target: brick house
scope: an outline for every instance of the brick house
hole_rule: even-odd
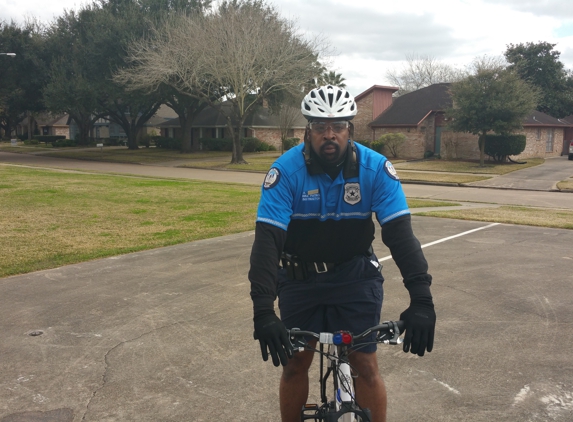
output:
[[[569,127],[565,128],[564,132],[563,147],[562,155],[568,155],[569,147],[570,143],[573,142],[573,115],[571,115],[564,118],[560,119],[559,120],[566,123],[566,124],[570,125]]]
[[[62,114],[40,113],[39,115],[32,119],[32,134],[47,135],[60,135],[69,138],[69,114]],[[16,132],[19,135],[26,135],[28,132],[28,119],[31,118],[27,116],[17,125]]]
[[[355,100],[358,109],[357,114],[353,119],[354,127],[354,139],[359,140],[373,140],[373,130],[367,125],[374,120],[385,110],[392,105],[393,100],[392,95],[400,88],[375,85],[356,96]]]
[[[478,136],[467,133],[456,133],[448,129],[445,111],[452,105],[448,82],[432,85],[396,98],[369,123],[365,126],[361,120],[357,133],[366,135],[362,139],[374,140],[387,133],[398,132],[406,135],[406,141],[401,145],[400,156],[406,158],[421,158],[430,153],[449,159],[461,158],[466,159],[479,159]],[[567,129],[573,127],[568,121],[557,119],[535,110],[523,121],[523,131],[517,132],[526,135],[526,149],[517,158],[547,157],[561,155]],[[365,114],[374,113],[374,104],[370,109],[367,102],[362,102]],[[389,92],[393,88],[381,87]],[[357,98],[362,99],[362,93]]]
[[[281,145],[281,136],[279,116],[271,113],[269,109],[263,106],[258,108],[245,120],[243,128],[243,137],[255,137],[262,141],[274,146],[280,151]],[[200,140],[206,138],[231,138],[225,116],[216,109],[212,107],[206,107],[192,120],[192,149],[200,149]],[[182,138],[181,126],[178,117],[167,121],[159,125],[162,136],[174,138]],[[294,119],[293,127],[289,130],[288,137],[303,139],[306,120],[301,114]],[[224,111],[229,113],[231,105],[227,103],[222,106],[228,109]]]

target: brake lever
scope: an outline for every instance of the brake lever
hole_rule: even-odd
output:
[[[401,334],[397,324],[395,321],[391,321],[392,327],[392,329],[391,329],[394,334],[393,338],[389,340],[389,344],[393,345],[397,345],[402,344],[403,340],[400,336]]]
[[[395,321],[388,321],[387,323],[391,324],[391,326],[389,332],[393,334],[393,337],[389,339],[383,339],[386,335],[387,333],[382,334],[384,335],[379,336],[377,340],[380,341],[385,344],[393,345],[397,345],[402,344],[403,340],[400,336],[401,334],[397,324]]]

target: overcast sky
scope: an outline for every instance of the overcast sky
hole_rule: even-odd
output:
[[[385,75],[388,69],[400,69],[407,54],[428,55],[446,63],[464,68],[477,56],[502,56],[508,44],[545,41],[557,44],[555,49],[561,52],[561,60],[568,69],[573,69],[573,0],[443,0],[437,1],[402,0],[270,0],[284,17],[294,20],[302,31],[311,35],[322,35],[338,53],[331,59],[331,67],[346,78],[347,88],[354,96],[374,85],[389,85]],[[64,9],[77,9],[85,2],[77,0],[0,0],[0,20],[15,20],[21,22],[25,16],[35,16],[46,22],[61,14]]]

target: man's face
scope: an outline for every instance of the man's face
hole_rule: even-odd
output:
[[[311,146],[315,153],[326,163],[336,163],[344,154],[347,148],[349,136],[349,125],[348,121],[342,121],[335,119],[323,119],[310,122],[310,136]]]

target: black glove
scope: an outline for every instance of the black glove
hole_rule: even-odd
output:
[[[412,303],[409,308],[400,315],[400,319],[405,321],[405,327],[406,333],[404,338],[403,347],[404,352],[409,352],[423,356],[426,350],[431,353],[433,347],[435,326],[436,320],[436,315],[433,307],[422,306]]]
[[[282,321],[276,315],[273,310],[268,312],[254,317],[254,338],[259,340],[263,360],[268,361],[268,351],[272,358],[273,365],[278,367],[281,363],[284,367],[287,363],[287,357],[292,359],[293,353],[292,346],[288,336],[287,331]]]

